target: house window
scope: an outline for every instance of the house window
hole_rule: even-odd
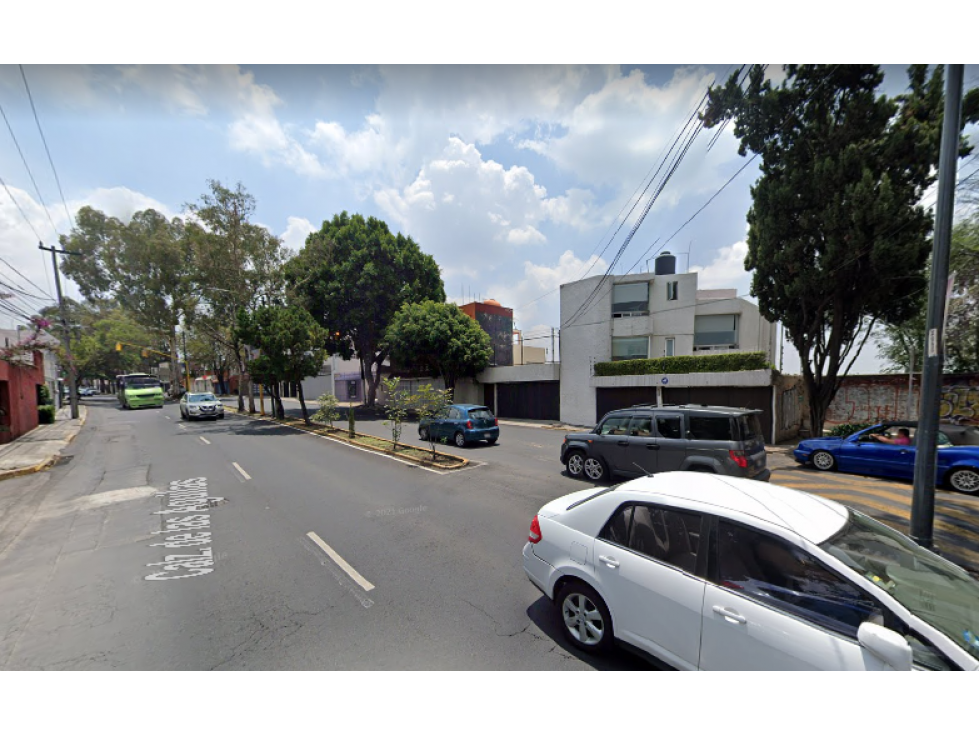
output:
[[[667,338],[665,341],[665,345],[664,356],[669,357],[675,356],[675,338]]]
[[[737,314],[724,314],[718,315],[696,316],[694,328],[694,349],[723,348],[737,348],[738,344],[737,325]]]
[[[667,284],[667,300],[673,301],[678,299],[678,281],[668,281]]]
[[[612,337],[612,361],[635,359],[644,359],[648,358],[648,337]]]
[[[632,283],[613,285],[612,296],[612,317],[649,314],[649,282],[640,282]]]

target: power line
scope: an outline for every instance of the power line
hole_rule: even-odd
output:
[[[24,275],[15,267],[4,258],[0,257],[0,261],[20,276],[22,280],[34,287],[38,292],[45,296],[50,300],[54,300],[50,293],[45,292],[30,279]]]
[[[20,70],[35,121],[56,182],[57,187],[61,198],[69,225],[74,229],[74,221],[69,211],[67,204],[53,160],[45,137],[41,126],[29,85],[24,70],[23,65],[18,65]]]
[[[39,241],[42,239],[31,221],[15,198],[4,180],[0,176],[0,183],[7,193],[11,200],[34,234]]]
[[[60,233],[54,223],[47,206],[40,191],[39,187],[18,141],[10,123],[3,109],[2,105],[0,105],[0,116],[2,116],[24,166],[33,185],[39,201],[43,208],[56,237],[60,237]]]

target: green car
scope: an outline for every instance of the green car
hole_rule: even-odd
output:
[[[159,379],[150,375],[141,373],[122,375],[117,377],[117,395],[122,407],[129,409],[145,407],[153,407],[162,408],[164,404],[164,395],[162,385]]]

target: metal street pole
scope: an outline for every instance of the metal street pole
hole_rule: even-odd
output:
[[[909,347],[909,378],[907,402],[907,420],[913,420],[913,390],[914,378],[915,356],[915,347],[913,341],[912,341]]]
[[[938,420],[943,366],[943,329],[956,178],[961,125],[961,111],[964,65],[946,65],[945,105],[938,174],[938,196],[935,218],[935,231],[930,279],[926,334],[926,345],[921,382],[921,398],[919,414],[910,528],[910,535],[922,547],[931,548],[933,544],[934,494],[936,477]]]
[[[65,341],[65,351],[67,363],[70,409],[71,418],[76,420],[79,416],[75,371],[70,344],[70,330],[68,324],[67,314],[61,288],[59,268],[56,254],[75,255],[80,255],[81,253],[59,250],[54,247],[45,247],[43,243],[39,243],[39,249],[51,252],[56,285],[56,289],[59,305],[60,316],[63,328],[62,330]]]

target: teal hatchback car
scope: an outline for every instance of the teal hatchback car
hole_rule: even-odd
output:
[[[461,447],[473,442],[486,441],[492,445],[499,439],[499,428],[498,421],[490,410],[485,406],[470,404],[453,404],[448,407],[443,415],[434,419],[423,419],[419,424],[419,439],[427,441],[431,437],[438,441],[444,438]]]

